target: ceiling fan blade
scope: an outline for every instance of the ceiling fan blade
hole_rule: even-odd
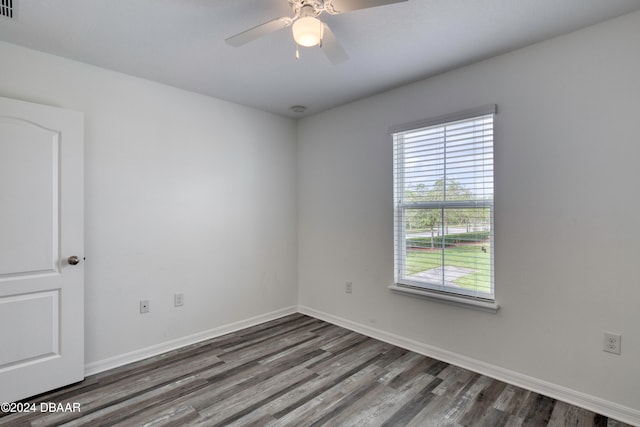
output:
[[[292,22],[292,19],[287,17],[283,17],[259,25],[230,37],[225,40],[230,46],[238,47],[268,34],[290,26]]]
[[[336,65],[346,61],[350,58],[349,57],[346,52],[337,40],[334,34],[327,24],[324,24],[323,36],[322,41],[321,47],[327,57],[332,64]]]
[[[405,2],[409,0],[332,0],[331,2],[332,6],[336,13],[342,13],[362,9],[370,8],[374,7],[387,5],[395,3]]]

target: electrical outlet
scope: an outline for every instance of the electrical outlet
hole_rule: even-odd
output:
[[[140,300],[140,313],[148,313],[150,310],[149,301],[147,300]]]
[[[353,290],[353,285],[351,281],[347,281],[346,283],[345,281],[345,293],[351,294]]]
[[[607,332],[605,332],[604,335],[603,347],[603,351],[611,353],[621,355],[621,335]]]
[[[181,293],[175,293],[174,296],[174,307],[179,307],[184,305],[184,293],[180,292]]]

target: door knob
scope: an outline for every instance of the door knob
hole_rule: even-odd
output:
[[[75,256],[70,256],[67,260],[69,265],[76,265],[80,262],[79,257]]]

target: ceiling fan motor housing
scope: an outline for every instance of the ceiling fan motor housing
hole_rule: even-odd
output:
[[[337,14],[341,13],[334,7],[332,0],[289,0],[294,14],[294,19],[297,17],[303,17],[311,15],[316,17],[323,12],[326,12],[330,14]]]

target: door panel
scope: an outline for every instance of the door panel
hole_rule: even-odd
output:
[[[15,401],[81,380],[84,376],[84,232],[83,114],[73,111],[8,99],[0,98],[0,326],[0,401]],[[74,254],[82,261],[76,265],[70,265],[66,260]]]
[[[44,358],[59,356],[59,326],[57,321],[59,308],[59,290],[52,290],[31,294],[19,295],[0,298],[0,325],[14,325],[10,328],[3,328],[0,352],[0,359],[6,367],[26,361],[32,362]]]
[[[0,145],[0,169],[2,173],[0,184],[2,206],[7,208],[0,210],[0,251],[3,255],[0,259],[0,277],[45,271],[55,271],[58,257],[58,218],[59,180],[58,133],[35,125],[25,120],[0,118],[0,134],[2,138]],[[28,222],[28,227],[22,226]]]

